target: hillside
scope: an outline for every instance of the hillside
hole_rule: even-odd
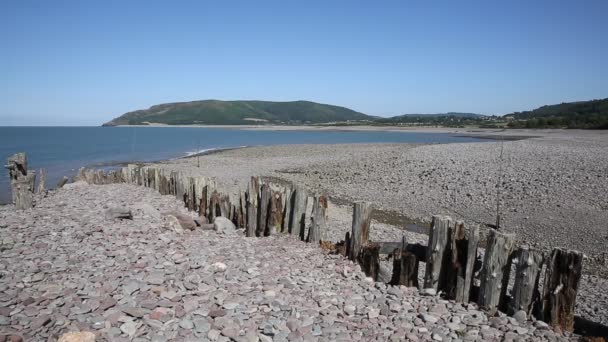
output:
[[[263,123],[287,124],[343,122],[351,120],[373,120],[373,117],[342,107],[306,101],[278,102],[264,101],[232,101],[205,100],[199,101],[161,104],[153,106],[145,110],[138,110],[124,114],[104,124],[104,126],[135,125],[151,123],[173,125],[201,124],[220,125]]]
[[[516,112],[504,116],[511,121],[508,127],[521,128],[557,128],[561,127],[572,128],[583,128],[608,129],[608,98],[603,99],[575,102],[552,105],[546,105],[530,111]]]
[[[379,124],[392,125],[396,124],[405,125],[437,126],[454,127],[463,127],[469,125],[478,125],[488,118],[487,116],[479,114],[473,113],[447,112],[448,113],[426,114],[407,114],[386,118],[378,119],[375,121]]]

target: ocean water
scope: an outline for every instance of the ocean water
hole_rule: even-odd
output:
[[[289,144],[379,143],[444,143],[481,141],[475,138],[459,137],[445,133],[389,132],[372,131],[366,132],[320,131],[281,131],[226,129],[222,128],[145,127],[0,127],[0,158],[4,164],[8,157],[17,152],[27,152],[28,168],[36,170],[43,168],[47,171],[47,188],[54,186],[62,176],[73,176],[79,167],[97,167],[110,168],[132,161],[153,161],[183,157],[198,151],[246,146]],[[4,170],[0,177],[0,203],[6,203],[10,200],[8,172]]]

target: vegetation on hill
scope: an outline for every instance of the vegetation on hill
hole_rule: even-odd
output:
[[[463,127],[472,125],[477,126],[484,125],[490,117],[484,115],[472,113],[467,113],[447,112],[449,113],[427,114],[408,114],[396,116],[388,118],[379,118],[375,120],[376,124],[385,125],[426,126],[457,127]]]
[[[578,128],[601,129],[608,129],[608,98],[605,99],[567,103],[545,106],[529,111],[512,113],[505,116],[510,121],[507,127],[518,128]]]
[[[164,104],[153,106],[148,109],[129,112],[103,125],[105,126],[159,124],[174,125],[192,125],[196,124],[217,125],[262,124],[279,124],[288,125],[292,124],[333,125],[343,126],[364,124],[368,125],[458,127],[503,128],[565,128],[608,129],[608,97],[606,99],[548,105],[529,111],[512,113],[502,116],[488,116],[479,114],[453,112],[434,114],[408,114],[385,118],[371,116],[342,107],[306,101],[278,102],[264,101],[226,101],[210,100]]]
[[[201,101],[161,104],[153,106],[148,109],[129,112],[103,125],[105,126],[128,125],[137,125],[151,123],[173,125],[199,124],[220,125],[267,123],[280,124],[294,124],[342,122],[352,120],[372,120],[373,117],[342,107],[306,101],[278,102],[264,101],[231,101],[205,100]]]

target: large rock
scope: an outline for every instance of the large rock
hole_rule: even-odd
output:
[[[163,217],[163,226],[164,228],[175,232],[181,235],[184,231],[179,221],[175,216],[168,214],[164,216]]]
[[[59,338],[58,342],[95,342],[96,338],[94,333],[86,331],[82,331],[84,332],[69,332],[64,334]]]
[[[172,215],[179,223],[182,229],[193,230],[197,227],[197,225],[193,217],[189,216],[189,215],[177,212],[168,212],[163,214],[167,217]]]
[[[236,231],[236,226],[228,219],[224,217],[220,216],[214,218],[214,229],[218,232],[226,234],[230,234]]]

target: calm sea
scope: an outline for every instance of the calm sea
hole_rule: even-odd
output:
[[[481,141],[475,138],[459,137],[443,133],[385,132],[287,131],[245,130],[212,128],[154,127],[0,127],[0,158],[4,163],[11,154],[18,152],[27,152],[29,170],[45,168],[47,172],[47,187],[53,187],[62,176],[72,176],[79,167],[86,166],[109,167],[132,161],[154,161],[181,157],[203,150],[262,145],[293,144],[375,143],[441,143]],[[4,171],[0,176],[0,203],[6,203],[10,200],[8,172]]]

